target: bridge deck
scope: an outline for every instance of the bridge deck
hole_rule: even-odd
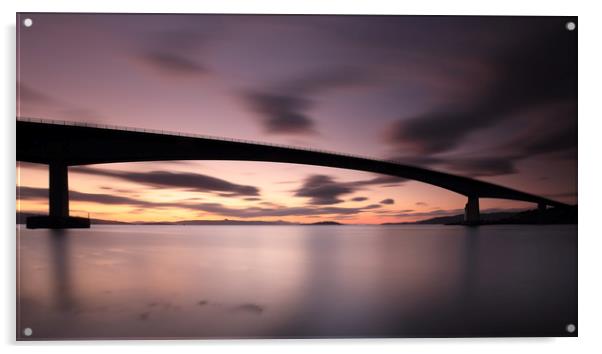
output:
[[[18,118],[17,123],[17,160],[22,161],[47,164],[59,164],[68,166],[92,164],[123,162],[176,160],[227,160],[293,163],[357,170],[395,176],[400,178],[416,180],[446,189],[473,198],[497,198],[523,201],[552,206],[568,206],[567,204],[502,186],[470,178],[403,164],[397,161],[383,160],[348,154],[236,139],[220,138],[204,135],[96,124],[49,120],[30,118]]]

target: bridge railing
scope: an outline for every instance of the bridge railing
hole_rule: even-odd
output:
[[[81,122],[27,117],[19,117],[16,121],[70,126],[89,127],[93,128],[108,129],[124,131],[139,132],[166,135],[199,138],[210,139],[219,141],[234,142],[289,149],[301,151],[308,151],[348,157],[360,159],[371,160],[396,164],[400,164],[401,161],[378,158],[347,153],[337,152],[327,150],[282,144],[277,144],[266,142],[262,142],[244,139],[222,137],[193,133],[187,133],[174,131],[121,126],[105,124]]]

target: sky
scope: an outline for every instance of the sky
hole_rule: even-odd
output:
[[[55,14],[20,14],[18,22],[31,17],[32,27],[17,26],[17,116],[175,131],[314,148],[396,161],[483,180],[572,204],[577,204],[577,30],[566,30],[567,17],[332,16]],[[293,222],[314,222],[332,220],[348,223],[404,222],[462,213],[466,197],[428,184],[357,171],[293,164],[232,161],[166,161],[69,167],[70,214],[122,221],[169,221],[199,219],[281,220]],[[18,211],[47,213],[48,174],[46,165],[17,163]],[[492,199],[480,200],[481,211],[533,209],[530,203]]]

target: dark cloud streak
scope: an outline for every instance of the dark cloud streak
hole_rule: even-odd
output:
[[[168,76],[181,78],[196,77],[210,73],[210,71],[205,64],[201,63],[199,59],[199,53],[207,39],[199,33],[189,30],[181,30],[177,31],[167,31],[149,34],[145,39],[146,47],[132,56],[140,63],[152,69],[156,72]]]
[[[369,199],[367,197],[363,197],[361,196],[359,197],[355,197],[351,199],[351,201],[358,202],[365,201]]]
[[[150,66],[157,70],[167,74],[178,75],[184,76],[189,75],[205,74],[209,71],[202,65],[184,56],[156,51],[149,51],[141,54],[140,59],[147,63]]]
[[[244,208],[232,208],[219,203],[200,203],[178,202],[151,202],[133,198],[101,194],[70,191],[70,199],[75,202],[89,202],[101,204],[118,205],[124,205],[136,207],[140,209],[153,209],[176,208],[184,209],[201,212],[217,214],[225,217],[246,218],[271,217],[304,216],[343,215],[353,215],[361,213],[368,210],[379,208],[381,205],[369,205],[362,207],[347,208],[343,207],[294,207],[290,208],[282,206],[275,206],[271,208],[256,207]],[[48,196],[48,190],[45,188],[39,188],[22,186],[18,188],[17,195],[20,200],[45,200]]]
[[[246,95],[245,97],[252,110],[258,113],[262,116],[262,123],[266,132],[272,134],[312,134],[316,133],[314,121],[306,114],[311,105],[308,99],[291,95],[253,92]]]
[[[244,92],[242,97],[249,107],[261,117],[260,121],[266,133],[271,134],[287,134],[308,135],[317,134],[316,124],[310,115],[311,110],[315,105],[312,96],[333,90],[347,88],[365,84],[370,81],[369,77],[364,73],[352,68],[334,68],[329,70],[305,75],[272,87]]]
[[[330,176],[322,175],[313,175],[308,177],[300,188],[296,191],[294,195],[300,197],[306,197],[310,198],[310,204],[319,205],[337,204],[343,201],[338,197],[355,192],[352,188],[344,184],[335,182]]]
[[[371,179],[348,182],[339,182],[334,180],[331,176],[323,175],[310,175],[305,180],[301,186],[295,191],[294,195],[298,197],[305,197],[310,198],[310,204],[317,205],[325,205],[336,204],[344,201],[340,197],[346,195],[351,194],[365,187],[375,185],[389,185],[392,183],[399,183],[405,180],[396,177],[380,176]],[[364,197],[356,197],[351,201],[362,201],[368,199]]]
[[[385,139],[392,147],[407,154],[408,150],[423,157],[415,164],[424,166],[437,165],[471,176],[492,176],[516,173],[515,161],[536,155],[576,148],[576,67],[576,35],[565,30],[561,19],[542,22],[538,22],[512,46],[497,53],[481,55],[495,77],[480,93],[463,101],[443,106],[426,113],[398,120],[388,127]],[[524,114],[537,115],[532,109],[538,108],[547,112],[546,125],[531,129],[525,124],[515,124],[516,130],[510,131],[498,130],[496,134],[509,134],[505,138],[508,143],[500,146],[489,155],[464,157],[453,156],[439,157],[438,154],[451,153],[466,142],[467,138],[473,133],[519,117],[525,120]],[[559,103],[565,107],[554,112]],[[463,83],[469,85],[470,79]],[[406,161],[413,158],[405,156]],[[404,160],[403,156],[396,159]],[[530,116],[526,121],[532,121]]]
[[[203,192],[220,193],[224,196],[259,196],[259,190],[257,187],[237,184],[221,179],[201,174],[186,172],[153,171],[147,172],[116,171],[112,170],[95,168],[83,166],[71,168],[73,172],[112,177],[132,182],[140,183],[155,187],[182,188],[190,191]]]

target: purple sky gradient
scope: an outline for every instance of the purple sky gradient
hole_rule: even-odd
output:
[[[577,152],[576,31],[570,32],[564,27],[568,18],[549,17],[268,16],[250,15],[160,15],[28,14],[35,25],[18,29],[18,112],[19,116],[90,122],[195,133],[309,147],[382,158],[393,158],[409,163],[485,180],[570,203],[577,203]],[[268,195],[278,195],[279,204],[309,208],[322,199],[344,207],[350,199],[371,196],[366,206],[389,198],[381,186],[353,194],[306,195],[303,188],[312,181],[329,185],[340,192],[349,186],[340,182],[378,177],[341,170],[301,167],[297,176],[281,175],[290,183],[288,195],[302,204],[285,202],[285,191],[275,192],[274,187],[261,182],[276,169],[257,163],[251,185],[264,192],[256,203],[268,202]],[[204,168],[202,175],[230,181],[245,181],[240,167],[207,169],[209,162],[189,162],[184,164],[154,163],[147,171],[193,172]],[[389,212],[413,210],[422,214],[430,210],[423,200],[403,198],[418,182],[406,182],[399,189],[395,203],[381,205]],[[22,167],[22,185],[41,186],[44,178],[35,167]],[[439,193],[452,210],[464,206],[447,192],[427,185],[428,195]],[[141,164],[98,167],[134,171]],[[517,207],[523,204],[492,201],[490,207]],[[79,193],[93,187],[83,184]]]

